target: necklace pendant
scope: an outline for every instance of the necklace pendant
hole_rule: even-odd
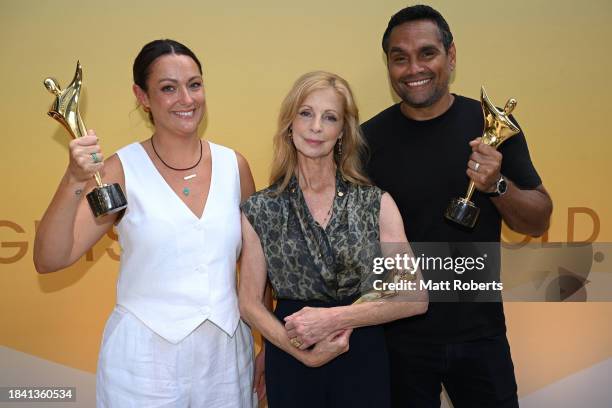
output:
[[[185,180],[189,180],[196,177],[198,175],[194,173],[195,174],[191,174],[182,178]]]
[[[182,191],[185,196],[189,196],[190,192],[190,189],[186,187],[184,187]]]

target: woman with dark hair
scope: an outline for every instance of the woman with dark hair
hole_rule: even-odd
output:
[[[50,205],[42,219],[36,235],[34,257],[36,268],[41,273],[53,272],[73,264],[116,224],[122,249],[116,306],[107,323],[102,342],[97,373],[97,406],[102,407],[252,407],[253,348],[250,330],[240,319],[235,288],[235,266],[241,247],[240,203],[254,192],[254,184],[248,164],[242,156],[230,149],[198,138],[198,129],[206,110],[201,64],[192,51],[175,40],[158,40],[145,45],[134,62],[134,94],[155,128],[150,139],[126,146],[103,162],[95,132],[70,143],[70,162]],[[92,175],[100,170],[106,182],[120,184],[129,202],[124,212],[95,219],[82,192],[93,188]]]
[[[266,387],[270,407],[385,407],[390,405],[388,364],[382,323],[422,313],[427,310],[427,293],[423,291],[373,292],[373,258],[398,254],[412,254],[406,240],[401,216],[392,198],[369,182],[360,167],[360,158],[364,145],[359,126],[358,110],[347,82],[337,75],[320,71],[306,74],[298,79],[281,105],[278,128],[274,141],[274,157],[269,187],[255,194],[242,204],[243,245],[239,295],[241,316],[266,338]],[[264,292],[268,278],[276,294],[277,304],[273,314],[265,307]],[[364,302],[368,297],[379,301]]]

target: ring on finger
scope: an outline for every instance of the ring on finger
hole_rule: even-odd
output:
[[[480,165],[480,163],[476,162],[475,161],[474,170],[476,172],[478,172]]]
[[[294,347],[299,348],[302,344],[302,342],[297,339],[299,338],[296,337],[294,337],[290,339],[290,342]]]
[[[93,160],[94,163],[96,164],[100,162],[101,162],[101,161],[98,155],[95,152],[91,154],[91,156]]]

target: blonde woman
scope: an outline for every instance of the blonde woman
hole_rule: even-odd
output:
[[[390,405],[387,355],[381,323],[423,313],[427,310],[427,295],[417,291],[411,302],[394,302],[386,301],[352,304],[366,288],[364,284],[372,270],[371,258],[381,252],[380,242],[407,243],[400,214],[391,197],[370,183],[360,168],[360,157],[363,147],[356,104],[347,82],[335,74],[324,72],[311,72],[298,79],[281,106],[278,130],[274,140],[274,158],[271,175],[271,186],[250,197],[242,206],[243,247],[239,293],[240,308],[243,318],[266,337],[266,387],[270,407],[382,407]],[[263,296],[268,278],[278,300],[273,314],[264,305]]]

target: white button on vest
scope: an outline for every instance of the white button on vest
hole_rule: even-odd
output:
[[[140,143],[128,145],[117,152],[123,166],[128,207],[117,227],[122,250],[121,267],[117,287],[117,303],[127,309],[158,334],[172,343],[178,343],[207,319],[232,336],[240,319],[236,291],[236,263],[241,244],[240,209],[240,179],[236,155],[233,150],[209,142],[212,161],[212,177],[205,209],[199,220],[163,179]]]

